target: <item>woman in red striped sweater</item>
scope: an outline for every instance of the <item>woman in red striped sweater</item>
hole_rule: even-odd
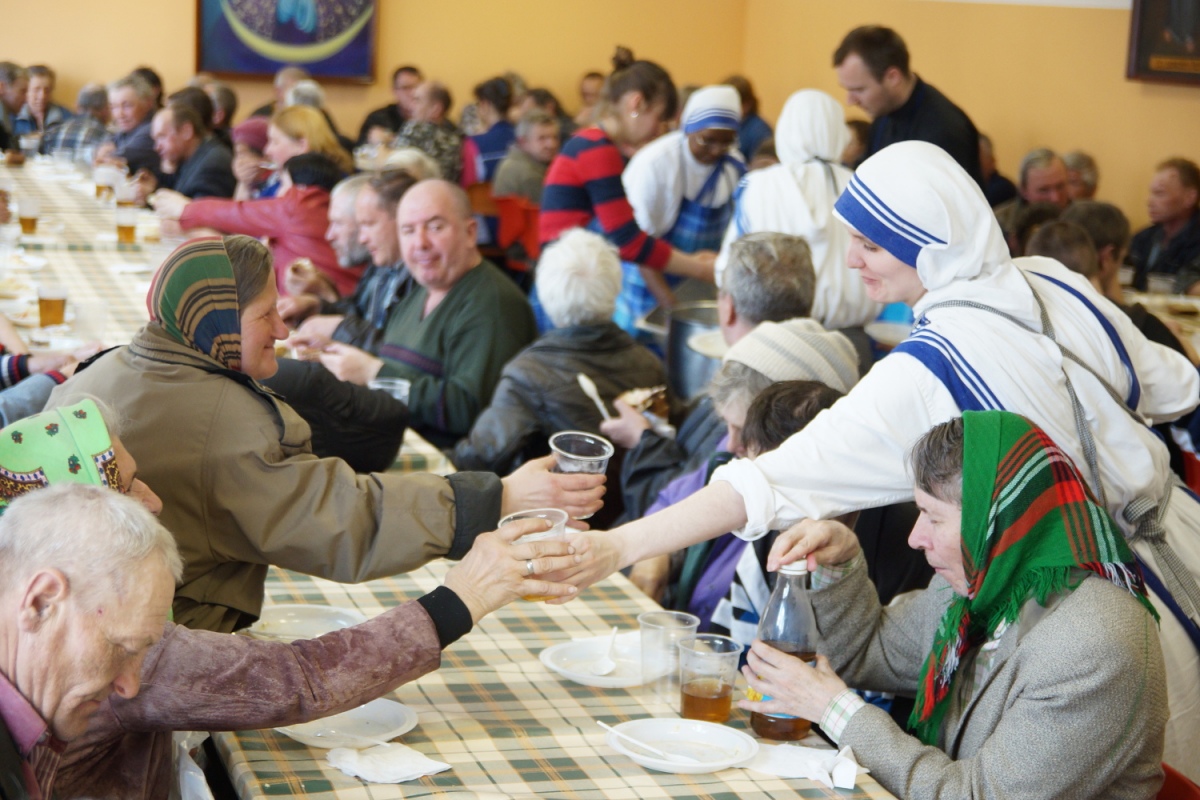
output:
[[[614,71],[605,84],[597,126],[582,129],[570,139],[548,169],[538,225],[541,243],[549,243],[570,227],[586,227],[601,233],[618,248],[622,259],[644,266],[643,274],[661,283],[661,271],[712,282],[714,253],[684,253],[639,229],[620,178],[629,156],[665,131],[665,121],[675,116],[678,95],[667,71],[651,61],[634,61],[629,50],[619,47],[613,59]]]

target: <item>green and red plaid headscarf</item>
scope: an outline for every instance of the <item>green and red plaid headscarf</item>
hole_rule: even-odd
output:
[[[1031,597],[1043,606],[1053,594],[1072,591],[1079,584],[1078,569],[1090,570],[1131,592],[1154,618],[1159,618],[1147,598],[1141,570],[1112,518],[1093,496],[1068,456],[1039,428],[1019,415],[1002,411],[964,412],[964,457],[961,523],[962,553],[969,597],[955,596],[937,629],[930,655],[926,659],[910,724],[925,744],[936,744],[959,666],[967,651],[984,643],[1003,624],[1016,621],[1023,606]]]
[[[203,237],[188,241],[178,247],[161,266],[154,278],[147,300],[150,319],[160,324],[173,339],[212,358],[229,370],[241,371],[241,342],[240,313],[233,269],[221,237]]]

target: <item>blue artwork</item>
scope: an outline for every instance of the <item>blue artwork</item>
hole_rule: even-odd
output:
[[[373,79],[373,53],[377,6],[376,0],[199,0],[199,46],[197,70],[217,73],[271,76],[283,65],[303,66],[313,77],[369,81]]]

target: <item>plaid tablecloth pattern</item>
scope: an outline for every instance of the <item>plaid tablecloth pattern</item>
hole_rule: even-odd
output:
[[[607,746],[595,719],[611,724],[642,717],[675,715],[647,689],[598,689],[574,684],[548,670],[537,660],[541,649],[571,639],[606,635],[615,624],[623,630],[637,629],[636,614],[657,607],[619,574],[585,591],[578,599],[561,607],[529,602],[512,604],[487,618],[475,630],[445,651],[441,669],[399,688],[392,697],[419,712],[419,726],[399,740],[432,758],[451,764],[451,770],[399,785],[366,784],[324,764],[324,751],[311,749],[274,731],[214,734],[218,748],[241,798],[304,797],[332,799],[433,798],[546,798],[650,800],[654,798],[704,798],[714,800],[764,800],[768,798],[888,798],[893,797],[868,776],[862,776],[855,791],[835,791],[806,780],[783,780],[737,768],[706,775],[674,775],[648,771]],[[439,586],[449,563],[437,562],[410,574],[359,585],[344,585],[272,568],[267,585],[268,603],[316,603],[355,608],[370,617]],[[732,726],[748,729],[748,714],[735,708]]]

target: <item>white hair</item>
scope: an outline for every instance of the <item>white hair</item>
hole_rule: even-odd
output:
[[[611,318],[621,289],[622,271],[617,249],[602,236],[579,227],[567,231],[544,250],[536,268],[536,283],[539,300],[554,326],[560,328],[599,323]]]
[[[297,105],[304,105],[319,109],[323,108],[325,104],[325,97],[324,90],[316,81],[309,79],[302,79],[293,84],[288,90],[285,96],[285,106],[289,107]]]
[[[182,561],[174,538],[145,507],[135,500],[109,488],[75,483],[62,483],[24,495],[12,501],[0,519],[0,586],[14,588],[38,571],[49,568],[61,570],[77,591],[92,593],[136,584],[144,561],[151,556],[160,556],[176,582],[182,578]]]
[[[382,166],[382,170],[403,169],[408,172],[418,181],[442,178],[441,169],[437,162],[425,152],[415,147],[403,147],[389,151]]]

